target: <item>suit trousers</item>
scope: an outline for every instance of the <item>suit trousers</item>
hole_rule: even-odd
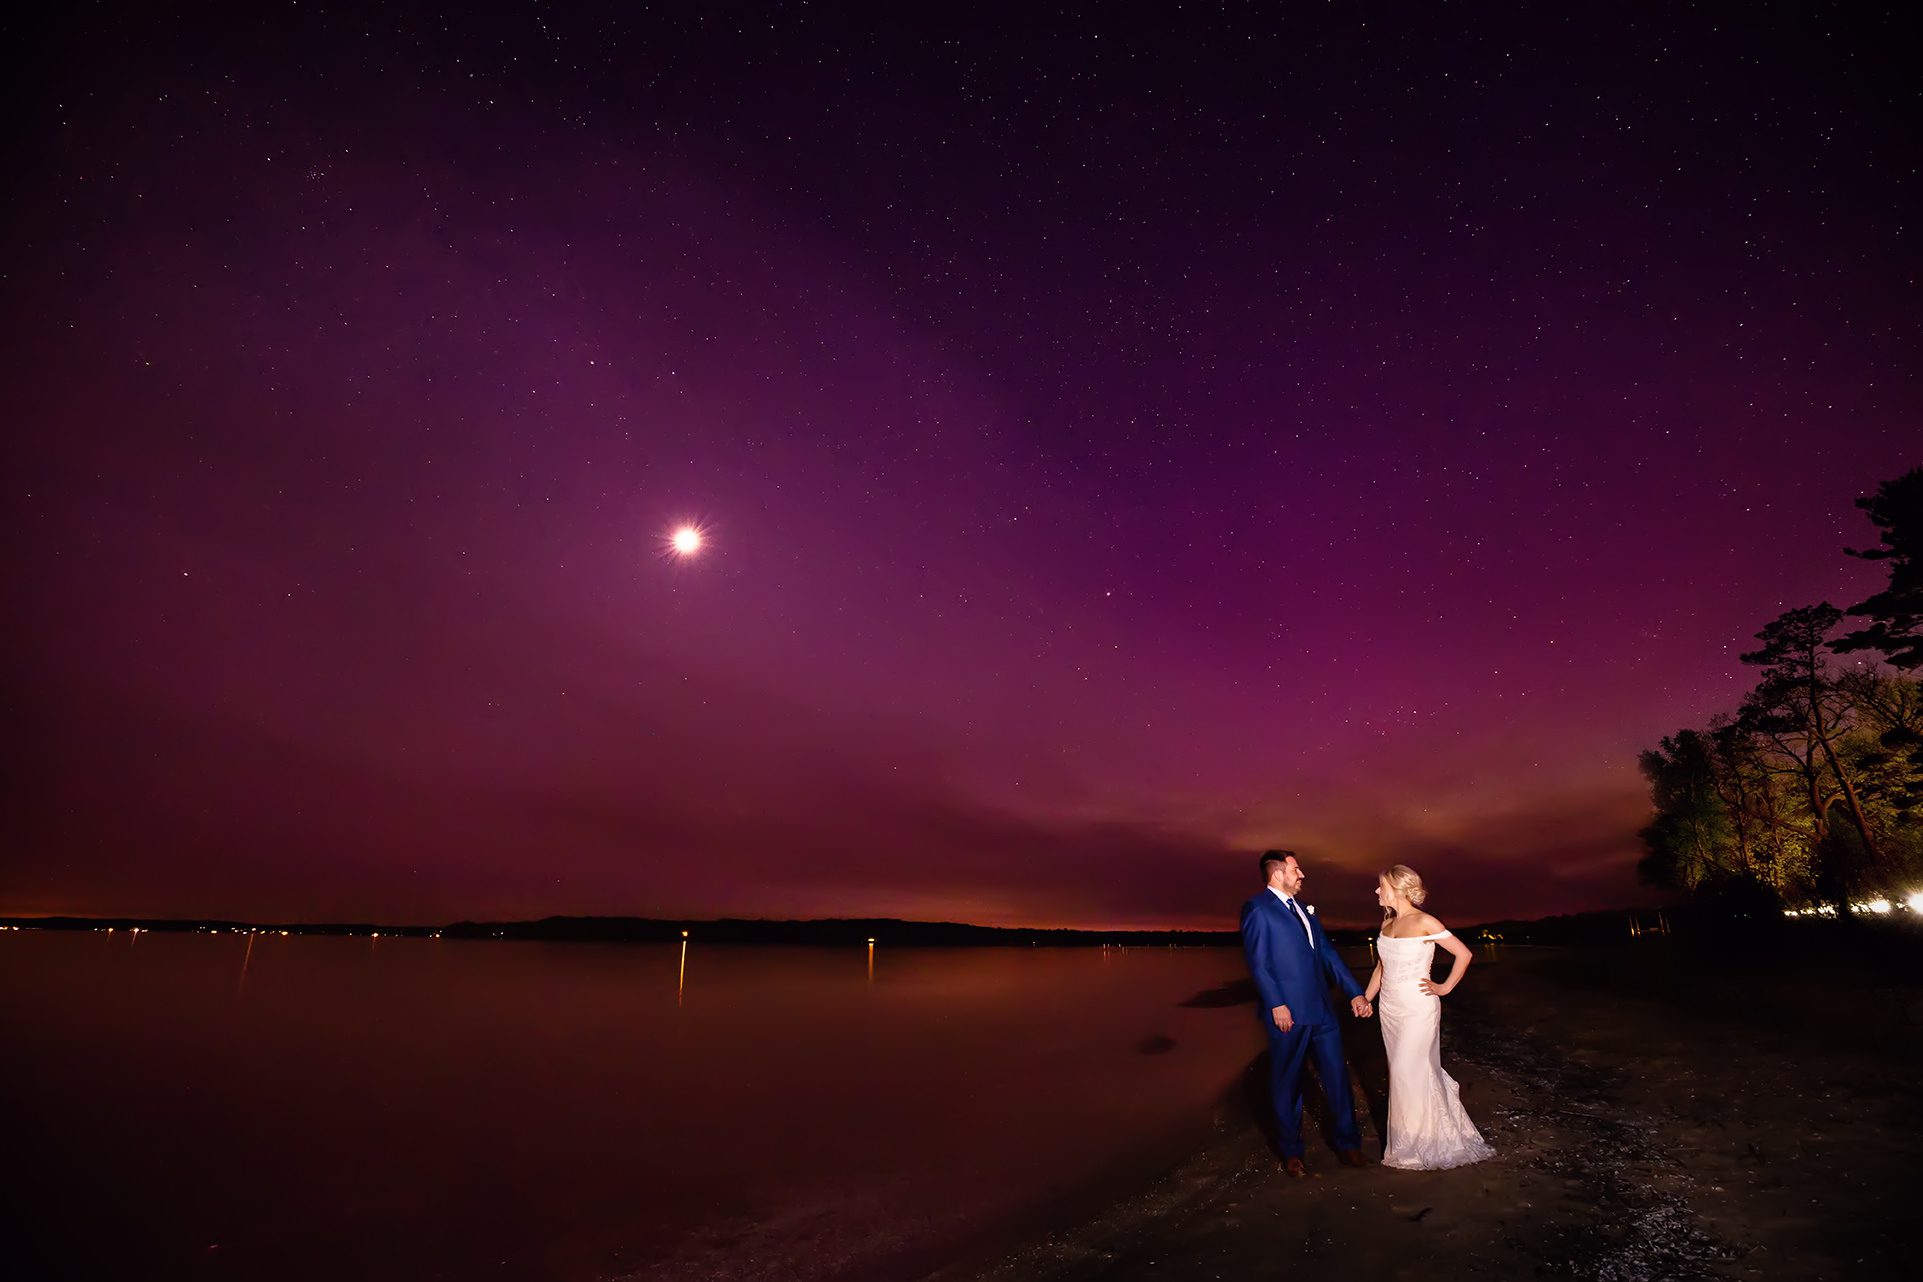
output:
[[[1279,1132],[1281,1155],[1285,1158],[1304,1156],[1301,1125],[1304,1103],[1303,1074],[1311,1060],[1327,1104],[1332,1130],[1331,1138],[1338,1152],[1362,1147],[1350,1082],[1337,1023],[1332,1019],[1311,1024],[1297,1023],[1286,1035],[1271,1024],[1268,1029],[1272,1060],[1272,1095]]]

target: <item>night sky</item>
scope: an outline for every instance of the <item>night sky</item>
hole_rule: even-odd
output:
[[[279,3],[184,19],[91,4],[10,37],[21,64],[6,217],[8,723],[0,911],[411,921],[575,913],[904,916],[1005,924],[1231,926],[1262,846],[1297,848],[1327,920],[1372,921],[1375,868],[1411,862],[1450,922],[1651,902],[1633,876],[1647,804],[1636,751],[1739,700],[1750,636],[1784,607],[1867,596],[1881,570],[1842,554],[1875,538],[1851,501],[1920,460],[1915,32],[1867,9],[1489,7],[1168,7],[1151,26],[1026,6],[1000,18],[907,7],[866,19],[832,5],[525,8],[484,14]],[[685,520],[707,531],[699,555],[674,558],[666,539]]]

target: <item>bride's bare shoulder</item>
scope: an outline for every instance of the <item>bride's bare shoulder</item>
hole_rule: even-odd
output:
[[[1385,925],[1381,933],[1392,938],[1418,938],[1422,936],[1441,932],[1444,928],[1435,918],[1419,909],[1398,917]]]

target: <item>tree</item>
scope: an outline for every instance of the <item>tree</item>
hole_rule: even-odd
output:
[[[1880,531],[1880,547],[1863,550],[1844,549],[1852,557],[1889,562],[1889,580],[1886,589],[1849,608],[1848,615],[1870,619],[1870,625],[1840,637],[1832,646],[1840,654],[1869,648],[1883,652],[1892,666],[1909,672],[1923,666],[1923,466],[1881,484],[1874,495],[1856,501]]]
[[[1793,796],[1784,795],[1785,770],[1776,764],[1765,750],[1760,735],[1736,719],[1720,716],[1712,719],[1707,739],[1715,788],[1727,814],[1742,872],[1769,890],[1778,900],[1802,896],[1808,888],[1812,844],[1808,824],[1802,821]]]
[[[1845,743],[1844,756],[1860,785],[1860,792],[1879,838],[1880,871],[1885,886],[1914,886],[1923,876],[1923,682],[1900,673],[1871,669],[1844,672],[1839,682],[1857,711],[1857,729]]]
[[[1644,880],[1724,904],[1828,899],[1846,914],[1853,899],[1913,886],[1923,877],[1923,683],[1917,670],[1923,667],[1923,467],[1881,485],[1873,496],[1857,501],[1880,532],[1881,546],[1849,555],[1889,563],[1888,587],[1847,612],[1868,625],[1831,641],[1846,614],[1827,602],[1784,612],[1756,635],[1761,646],[1741,659],[1762,672],[1735,717],[1717,715],[1704,730],[1681,730],[1638,758],[1651,787],[1655,815],[1641,834],[1647,853],[1638,868]],[[1878,651],[1888,664],[1861,659],[1839,666],[1829,654]]]
[[[1887,807],[1896,823],[1911,824],[1923,817],[1923,681],[1873,670],[1845,671],[1839,678],[1839,687],[1858,713],[1862,740],[1856,751],[1859,779],[1867,776],[1864,794]]]
[[[1648,852],[1638,867],[1639,874],[1648,884],[1691,892],[1736,873],[1736,850],[1727,813],[1718,794],[1709,746],[1701,734],[1687,729],[1662,740],[1659,748],[1641,753],[1638,762],[1650,785],[1658,816],[1640,834]]]
[[[1817,872],[1832,887],[1830,897],[1846,909],[1845,892],[1861,870],[1859,863],[1872,866],[1878,862],[1878,847],[1851,772],[1837,751],[1850,722],[1852,708],[1827,667],[1825,639],[1843,617],[1837,608],[1826,602],[1785,612],[1756,634],[1763,647],[1741,656],[1742,662],[1764,669],[1761,681],[1745,700],[1742,719],[1747,726],[1765,737],[1794,762],[1802,781],[1817,847],[1825,856]],[[1829,811],[1841,803],[1854,829],[1855,842],[1831,841]]]

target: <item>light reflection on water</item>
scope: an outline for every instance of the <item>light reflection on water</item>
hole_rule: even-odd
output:
[[[700,1266],[725,1276],[805,1278],[873,1247],[905,1250],[1031,1207],[1186,1125],[1222,1095],[1261,1044],[1247,1007],[1182,1006],[1184,999],[1242,976],[1239,952],[1223,949],[849,949],[583,945],[150,933],[135,951],[128,935],[11,932],[0,946],[0,1025],[13,1033],[0,1077],[6,1100],[31,1102],[6,1121],[15,1168],[35,1171],[31,1218],[75,1273],[141,1268],[143,1276],[466,1276],[582,1278]]]

